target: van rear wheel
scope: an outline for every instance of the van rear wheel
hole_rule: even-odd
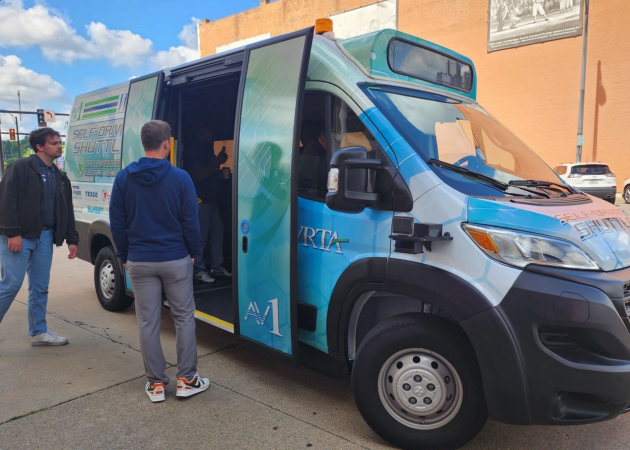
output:
[[[124,273],[112,247],[108,246],[101,249],[97,255],[94,267],[94,280],[97,297],[102,307],[107,310],[113,312],[125,310],[133,303],[134,299],[126,295]]]
[[[488,415],[482,387],[481,377],[473,349],[462,330],[447,320],[433,316],[420,314],[406,314],[391,319],[378,326],[368,334],[361,344],[353,367],[352,384],[355,401],[362,416],[374,431],[387,441],[404,449],[455,449],[464,445],[475,437],[485,425]]]

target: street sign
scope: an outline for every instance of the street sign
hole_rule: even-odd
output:
[[[10,128],[9,131],[9,140],[12,141],[16,141],[16,130],[12,128]]]
[[[52,122],[56,122],[55,116],[55,112],[51,110],[44,110],[44,114],[45,122],[47,123]]]
[[[44,114],[44,110],[42,109],[37,109],[38,125],[40,127],[45,127],[47,126],[46,121]]]
[[[585,141],[584,137],[585,136],[580,134],[577,138],[577,145],[580,146],[584,146]]]

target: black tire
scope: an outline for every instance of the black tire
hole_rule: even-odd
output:
[[[111,312],[123,311],[133,304],[134,300],[132,297],[126,295],[124,273],[112,247],[108,246],[101,249],[96,258],[94,268],[94,282],[98,300],[103,308]],[[106,280],[102,280],[104,276]]]
[[[439,317],[422,314],[407,314],[392,318],[376,327],[365,337],[357,353],[352,373],[352,387],[355,400],[362,417],[376,433],[391,444],[407,450],[443,450],[460,448],[474,438],[484,426],[488,417],[480,373],[474,351],[464,332],[454,324]],[[454,369],[454,377],[442,377],[443,384],[431,385],[436,392],[446,393],[446,388],[455,393],[455,386],[461,387],[453,399],[457,404],[447,402],[448,397],[441,394],[443,401],[435,394],[436,405],[441,405],[442,410],[431,412],[432,416],[423,416],[411,414],[401,406],[400,400],[405,397],[410,404],[412,397],[432,394],[414,385],[410,391],[409,384],[401,384],[408,374],[423,373],[416,369],[424,356],[416,358],[416,355],[426,355],[419,350],[427,350],[425,364],[435,364],[440,356],[443,363],[439,371]],[[400,369],[398,383],[392,383],[392,376],[380,376],[381,370],[386,375]],[[425,398],[417,398],[410,407],[424,407]],[[399,389],[408,390],[407,397],[395,396],[391,392],[404,392]],[[435,416],[433,425],[425,424],[425,418]],[[403,356],[411,364],[400,367]],[[428,377],[416,378],[426,384]],[[404,414],[397,413],[396,404]],[[409,420],[416,420],[415,424],[409,425]],[[431,429],[420,429],[432,426],[438,427]],[[378,391],[383,392],[383,401]],[[385,388],[379,388],[382,382]]]
[[[616,198],[614,197],[612,198],[607,199],[605,200],[614,205],[616,200]]]
[[[625,201],[625,202],[630,204],[630,185],[629,185],[625,187],[623,193],[623,197]]]

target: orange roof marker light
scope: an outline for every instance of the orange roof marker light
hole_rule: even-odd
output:
[[[323,35],[324,33],[333,32],[333,23],[331,19],[327,18],[321,18],[316,20],[315,29],[315,34],[318,34]]]

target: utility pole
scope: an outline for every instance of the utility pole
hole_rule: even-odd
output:
[[[589,14],[589,0],[585,0],[585,17],[583,39],[583,47],[582,60],[581,77],[580,100],[579,107],[578,128],[577,139],[576,160],[577,164],[581,162],[582,148],[584,144],[583,127],[584,102],[585,82],[586,69],[587,47],[588,24]]]
[[[20,92],[19,90],[17,91],[19,106],[20,116],[20,120],[22,120],[21,107],[21,99]]]

